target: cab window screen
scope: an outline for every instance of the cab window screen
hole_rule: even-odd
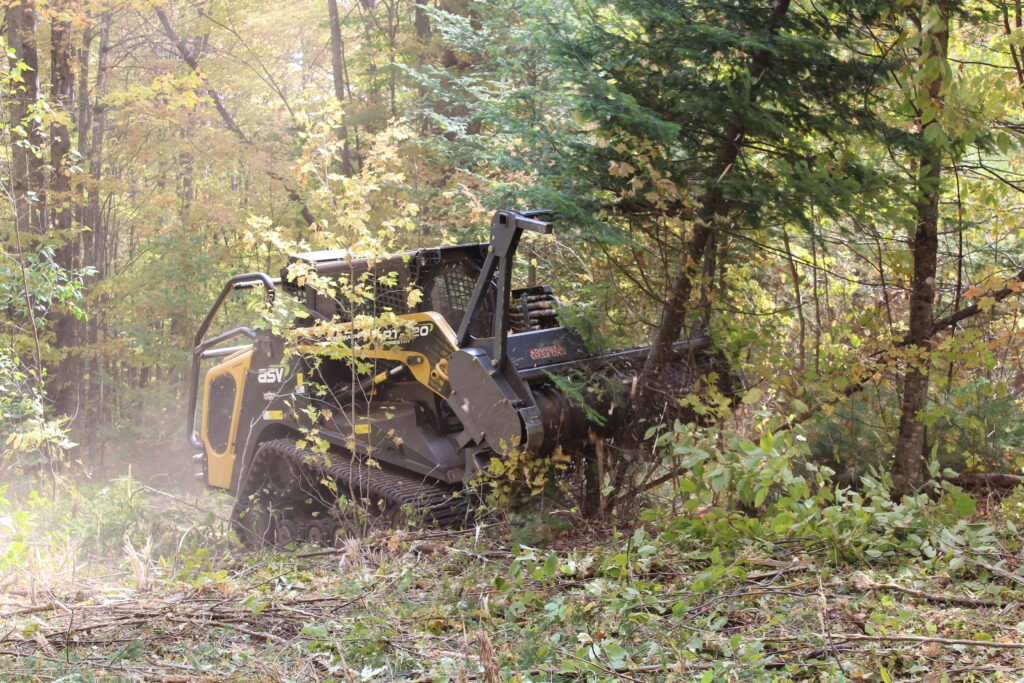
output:
[[[234,378],[229,375],[221,375],[212,381],[210,387],[210,395],[207,401],[208,408],[207,423],[207,437],[212,448],[219,453],[226,452],[230,435],[231,423],[235,401],[236,385]]]

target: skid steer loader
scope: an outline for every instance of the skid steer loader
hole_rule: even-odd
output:
[[[406,520],[442,526],[464,525],[470,516],[470,486],[493,459],[505,457],[515,448],[544,456],[559,448],[583,451],[595,435],[622,427],[610,419],[593,420],[615,402],[614,387],[626,389],[649,350],[638,348],[599,353],[559,320],[560,302],[549,286],[512,288],[514,258],[523,231],[551,233],[553,220],[547,212],[498,211],[492,219],[489,243],[420,249],[380,260],[353,260],[345,252],[327,251],[293,255],[279,279],[260,272],[231,277],[195,335],[186,430],[206,484],[234,494],[233,525],[246,544],[333,543],[372,524],[394,525]],[[306,315],[296,320],[288,335],[243,326],[207,338],[213,319],[233,291],[262,286],[268,304],[278,290],[299,300]],[[729,373],[705,337],[677,342],[677,390],[711,370]],[[356,307],[294,275],[298,266],[329,282],[333,278],[371,288],[371,294]],[[391,321],[359,345],[353,321],[358,317]],[[317,331],[326,320],[342,331],[342,339],[325,340]],[[199,385],[205,359],[217,360]],[[327,346],[344,352],[320,353]]]

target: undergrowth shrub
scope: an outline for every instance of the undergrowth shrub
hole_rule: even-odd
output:
[[[45,407],[47,402],[37,382],[31,377],[22,360],[10,350],[0,348],[0,473],[48,472],[65,462],[67,451],[75,446],[67,436],[67,418],[52,419],[46,414]]]
[[[999,513],[980,522],[976,500],[948,482],[935,483],[916,496],[893,501],[887,475],[864,475],[857,489],[835,483],[833,470],[815,463],[805,436],[797,432],[766,433],[755,441],[692,425],[678,425],[656,439],[657,456],[662,464],[687,471],[660,489],[661,501],[641,513],[641,524],[629,531],[615,528],[606,544],[557,553],[520,545],[507,571],[493,578],[494,596],[482,606],[488,616],[529,625],[518,633],[512,656],[520,667],[557,668],[565,673],[597,676],[635,661],[703,661],[712,656],[717,664],[703,680],[733,680],[729,673],[742,670],[746,680],[768,680],[774,675],[771,650],[759,639],[730,634],[730,606],[760,571],[769,577],[792,570],[832,588],[849,585],[852,568],[875,569],[881,576],[892,572],[973,578],[985,576],[994,554],[1017,550],[1017,526],[1024,523],[1024,490],[1006,498]],[[817,633],[821,625],[815,610],[795,609],[790,615],[765,615],[761,628],[767,631],[781,621]],[[649,637],[652,629],[673,631],[672,645]],[[929,464],[933,479],[945,473],[934,456]]]
[[[981,376],[946,390],[935,392],[934,405],[926,415],[932,439],[938,447],[938,455],[943,465],[960,470],[966,469],[986,471],[1019,473],[1024,465],[1024,427],[1019,396],[1004,382]]]
[[[506,508],[520,503],[523,499],[534,498],[554,489],[560,492],[565,491],[565,481],[564,474],[568,469],[571,459],[559,448],[547,455],[539,456],[517,445],[500,456],[492,456],[484,469],[481,470],[476,483],[484,493],[484,504],[494,508]]]
[[[929,441],[941,466],[961,471],[966,470],[1019,473],[1024,465],[1024,420],[1021,416],[1020,397],[1003,381],[980,376],[969,380],[939,387],[930,394],[930,405],[924,416]],[[898,395],[889,387],[879,387],[875,392],[858,394],[815,419],[806,430],[814,461],[835,469],[843,483],[852,484],[874,469],[889,469],[898,431]]]
[[[659,528],[682,544],[697,541],[715,546],[730,547],[747,543],[764,544],[799,543],[802,547],[823,548],[836,563],[887,562],[912,558],[956,571],[975,555],[995,550],[998,541],[992,525],[978,521],[975,498],[940,477],[954,475],[933,456],[928,465],[933,481],[917,495],[893,501],[889,476],[875,472],[861,477],[858,488],[835,482],[833,469],[815,462],[805,436],[798,432],[767,432],[756,442],[678,423],[675,429],[660,436],[655,447],[670,454],[661,456],[688,471],[673,482],[671,502],[643,512],[642,521],[659,523]]]

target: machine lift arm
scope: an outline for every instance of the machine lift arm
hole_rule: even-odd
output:
[[[471,324],[482,304],[496,271],[497,296],[492,328],[493,346],[491,357],[496,368],[503,372],[508,365],[507,340],[509,326],[508,315],[512,287],[511,283],[515,253],[523,231],[552,234],[553,214],[549,211],[531,211],[523,213],[509,210],[495,212],[491,224],[490,242],[487,254],[457,334],[457,346],[462,349],[469,345]]]

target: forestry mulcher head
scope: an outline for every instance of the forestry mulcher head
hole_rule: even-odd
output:
[[[592,351],[576,331],[559,324],[560,303],[549,286],[512,288],[513,259],[523,231],[551,233],[550,213],[499,211],[492,217],[490,243],[420,249],[380,260],[357,260],[340,251],[294,254],[278,280],[260,272],[238,275],[228,281],[195,337],[187,431],[206,484],[235,494],[234,525],[249,544],[307,541],[332,543],[371,524],[393,524],[410,516],[422,524],[459,525],[469,518],[467,487],[493,458],[505,458],[514,448],[543,456],[556,448],[585,449],[591,436],[623,427],[609,417],[617,389],[627,391],[649,349],[639,348],[602,353]],[[212,320],[232,291],[261,286],[270,304],[278,287],[300,300],[307,312],[285,335],[242,327],[206,338]],[[678,343],[674,378],[680,391],[710,368],[728,377],[728,368],[704,337]],[[364,296],[353,300],[309,282],[357,283]],[[219,359],[205,374],[196,424],[202,360]],[[302,270],[317,277],[294,278]]]

